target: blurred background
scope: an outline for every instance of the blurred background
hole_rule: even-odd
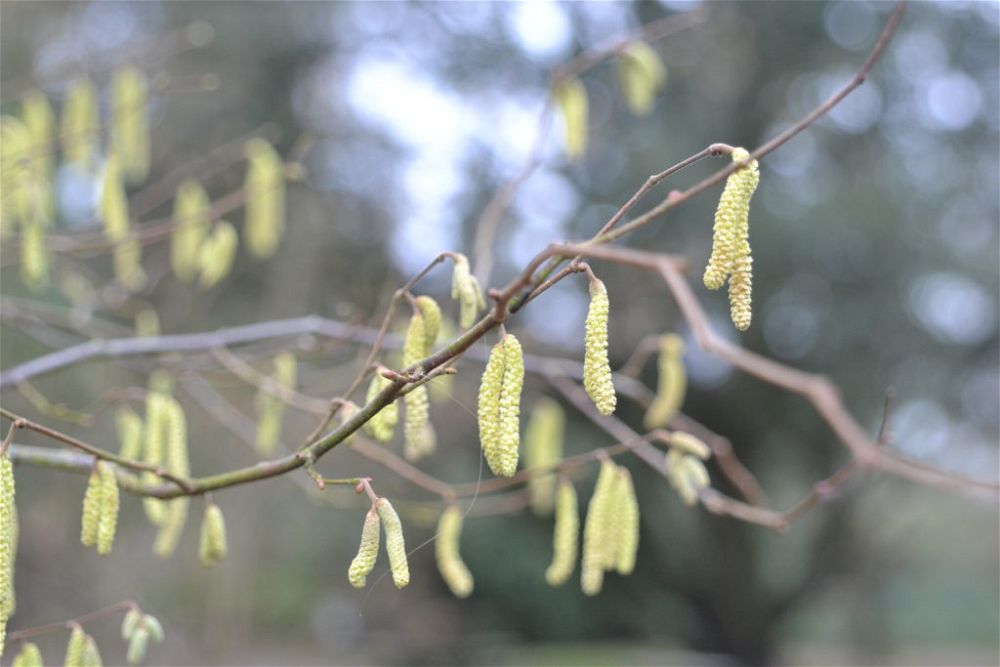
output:
[[[94,336],[129,335],[136,311],[154,307],[167,334],[311,314],[377,327],[393,291],[443,249],[475,255],[476,221],[494,193],[517,174],[538,145],[538,166],[518,189],[491,245],[491,286],[502,285],[551,240],[588,238],[651,175],[716,141],[753,148],[788,126],[846,81],[863,61],[892,6],[882,2],[641,3],[227,3],[2,3],[2,111],[16,116],[24,91],[39,86],[59,108],[71,80],[89,74],[106,104],[111,70],[131,62],[151,77],[152,184],[205,158],[212,167],[201,181],[214,199],[242,184],[241,143],[252,133],[270,138],[282,156],[302,160],[305,177],[289,186],[287,232],[275,257],[260,263],[241,250],[232,276],[202,292],[169,276],[168,243],[149,243],[142,259],[151,283],[131,297],[112,285],[108,254],[67,250],[53,257],[51,287],[30,292],[19,277],[16,247],[4,239],[2,368]],[[196,562],[198,500],[177,555],[165,561],[150,553],[154,533],[135,499],[127,496],[115,551],[105,559],[78,544],[79,506],[86,480],[78,475],[20,465],[17,472],[21,535],[17,566],[18,609],[8,631],[70,618],[130,597],[163,620],[168,639],[150,650],[149,665],[421,664],[998,664],[998,531],[996,502],[963,499],[876,474],[859,476],[783,535],[683,506],[658,471],[624,458],[636,481],[642,514],[639,560],[631,577],[609,576],[600,597],[586,598],[576,581],[552,590],[542,576],[551,556],[551,521],[526,511],[468,519],[461,548],[477,584],[472,598],[453,599],[436,572],[431,544],[411,555],[412,585],[397,592],[380,564],[366,591],[349,588],[345,574],[356,547],[365,504],[343,487],[312,494],[302,474],[216,493],[229,525],[230,557],[208,572]],[[887,388],[895,388],[894,447],[929,464],[990,480],[998,475],[998,105],[1000,5],[990,2],[912,3],[893,43],[864,86],[810,129],[764,160],[749,223],[755,256],[754,325],[742,336],[729,324],[726,297],[700,286],[718,188],[629,237],[625,245],[686,255],[695,267],[690,279],[719,330],[750,349],[833,379],[852,413],[875,434]],[[254,390],[207,355],[81,364],[34,381],[47,400],[95,415],[88,425],[50,419],[16,390],[4,390],[3,406],[99,445],[116,448],[110,390],[145,386],[153,368],[198,369],[201,382],[177,386],[191,425],[193,470],[201,475],[251,464],[259,457],[239,435],[253,434]],[[737,372],[689,342],[686,360],[691,385],[683,410],[729,440],[780,509],[786,509],[848,457],[806,402]],[[553,68],[655,20],[694,12],[688,26],[653,43],[670,75],[649,116],[628,113],[610,59],[583,74],[591,109],[588,150],[578,162],[563,157],[561,121],[542,122]],[[647,335],[687,329],[661,283],[634,270],[594,263],[612,298],[611,361],[619,367]],[[462,360],[452,397],[431,407],[439,451],[419,466],[449,483],[475,482],[480,472],[474,399],[482,362]],[[531,353],[580,359],[587,298],[585,281],[570,278],[509,322]],[[365,348],[309,337],[237,350],[263,372],[278,349],[293,349],[299,360],[299,391],[322,400],[341,393],[362,364]],[[328,477],[367,474],[402,509],[411,548],[433,535],[433,514],[419,509],[435,497],[340,447],[319,466]],[[56,173],[57,237],[93,232],[94,177],[61,166]],[[568,455],[613,443],[569,406]],[[708,160],[670,179],[637,210],[701,179],[724,164]],[[109,665],[125,659],[115,620],[89,624]],[[289,410],[281,440],[293,448],[316,426],[315,415]],[[446,267],[419,284],[455,315]],[[39,639],[46,661],[61,661],[66,636]],[[525,405],[554,392],[541,378],[528,377]],[[619,416],[640,429],[643,409],[622,400]],[[170,215],[168,199],[139,217],[140,223]],[[585,504],[597,470],[590,469],[576,483]],[[229,405],[229,423],[221,424],[204,407]],[[18,443],[54,445],[33,434],[20,434]],[[655,362],[641,376],[655,387]]]

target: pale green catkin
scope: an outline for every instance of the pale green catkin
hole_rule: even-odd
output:
[[[227,542],[225,520],[220,508],[216,504],[209,502],[206,506],[200,531],[199,552],[199,559],[203,566],[210,567],[224,559],[227,554]]]
[[[0,654],[2,656],[7,619],[13,614],[15,603],[14,580],[14,563],[16,556],[17,530],[17,522],[15,504],[15,485],[12,462],[5,452],[0,458]]]
[[[702,460],[708,460],[711,455],[711,450],[707,444],[692,434],[680,431],[675,431],[670,434],[670,445],[683,453],[695,456]]]
[[[610,541],[611,537],[608,533],[608,528],[612,525],[613,495],[617,474],[615,465],[609,461],[604,461],[601,465],[597,482],[589,503],[584,527],[583,546],[581,565],[581,588],[585,594],[592,596],[600,592],[603,582],[607,548],[605,543]]]
[[[647,115],[652,109],[656,94],[660,91],[666,81],[667,71],[658,53],[643,41],[634,41],[623,49],[617,62],[617,72],[619,84],[630,111],[637,115]]]
[[[147,111],[148,99],[148,85],[145,73],[133,66],[122,66],[115,71],[112,82],[112,149],[121,162],[127,180],[131,183],[140,183],[147,177],[150,165],[150,136]]]
[[[739,330],[745,330],[750,326],[751,314],[752,260],[748,229],[748,217],[750,201],[759,182],[759,165],[755,160],[729,176],[716,211],[712,251],[703,279],[706,287],[710,289],[719,289],[729,278],[729,294],[732,320]],[[731,155],[733,162],[743,162],[749,158],[749,152],[743,148],[735,148]]]
[[[578,552],[579,528],[578,502],[576,492],[571,482],[564,480],[559,484],[555,507],[555,525],[553,535],[553,558],[545,574],[547,583],[551,586],[559,586],[567,582],[574,570]]]
[[[48,251],[45,244],[45,232],[41,225],[35,222],[26,222],[22,224],[21,239],[21,277],[26,286],[33,291],[38,291],[49,284],[49,262]]]
[[[520,343],[514,335],[507,334],[492,349],[482,377],[478,400],[478,421],[482,451],[492,472],[497,476],[510,477],[516,473],[519,454],[519,427],[520,396],[523,386],[524,370],[523,355]]]
[[[170,252],[171,266],[175,277],[184,282],[192,282],[198,271],[199,251],[207,234],[211,220],[211,206],[209,198],[203,187],[194,179],[185,179],[178,187],[175,194],[173,214],[174,230],[171,237]]]
[[[365,425],[366,432],[378,441],[384,443],[389,442],[392,438],[395,426],[398,422],[398,405],[396,401],[392,401],[375,414]],[[384,389],[391,384],[390,380],[381,375],[381,369],[376,369],[370,382],[366,397],[366,402],[370,402]]]
[[[142,621],[142,626],[148,630],[151,638],[157,642],[162,642],[165,636],[162,626],[156,617],[149,614],[144,614]]]
[[[429,356],[433,351],[433,347],[437,340],[441,329],[442,317],[442,313],[440,308],[436,301],[430,296],[423,295],[416,297],[415,302],[423,317],[425,330],[424,339],[425,348],[422,353],[421,357]]]
[[[114,243],[113,252],[113,267],[116,280],[127,289],[134,292],[145,286],[147,279],[141,265],[141,245],[136,238],[129,234],[129,221],[128,202],[122,178],[121,166],[116,155],[110,155],[106,164],[101,199],[100,213],[104,228],[105,236]]]
[[[149,390],[146,397],[146,417],[144,435],[143,462],[153,466],[160,466],[164,460],[164,451],[167,428],[166,424],[165,395],[157,391]],[[155,525],[161,525],[165,517],[165,501],[153,498],[143,498],[143,506],[149,521]],[[142,481],[147,484],[160,482],[159,478],[152,472],[144,472],[141,476]]]
[[[155,310],[151,308],[144,308],[137,312],[134,319],[135,334],[139,337],[148,337],[160,335],[160,325],[159,318]]]
[[[182,407],[173,397],[164,396],[164,421],[166,428],[165,450],[167,471],[176,476],[187,477],[190,473],[186,419]],[[165,516],[154,544],[154,550],[161,558],[169,557],[174,551],[186,521],[190,499],[186,497],[180,497],[165,502]]]
[[[84,169],[90,169],[94,160],[100,127],[97,90],[89,79],[79,79],[70,86],[62,112],[60,139],[66,161]]]
[[[404,453],[409,460],[414,461],[432,452],[432,447],[425,437],[426,433],[426,426],[429,422],[429,412],[430,402],[426,386],[418,386],[404,396],[404,402],[406,409],[404,419]],[[417,311],[413,313],[404,339],[403,352],[403,365],[408,367],[426,356],[431,345],[428,341],[430,334],[437,334],[437,327],[440,323],[440,310],[437,311],[437,321],[428,321],[424,314],[425,308],[430,311],[433,318],[436,305],[432,308],[418,305]]]
[[[0,189],[0,213],[2,213],[2,230],[4,236],[9,236],[17,229],[17,225],[26,221],[30,216],[29,208],[31,176],[28,157],[31,145],[30,134],[22,121],[12,116],[4,115],[0,117]]]
[[[198,253],[199,288],[208,289],[216,285],[228,276],[232,269],[238,248],[238,235],[233,225],[225,221],[219,221],[211,234],[204,241]]]
[[[576,78],[561,81],[555,88],[553,92],[555,101],[562,115],[564,127],[564,150],[567,157],[572,160],[580,158],[585,152],[587,146],[589,117],[587,92],[582,83]]]
[[[88,635],[85,640],[82,659],[80,667],[103,667],[103,662],[97,646],[92,636]]]
[[[142,616],[141,612],[136,607],[130,607],[123,619],[123,622],[121,628],[121,637],[123,641],[127,641],[135,631],[138,626]]]
[[[366,513],[359,549],[348,570],[348,579],[351,585],[356,588],[363,588],[366,584],[367,577],[372,571],[376,562],[380,541],[381,523],[378,511],[374,507]]]
[[[278,398],[260,389],[257,394],[255,402],[258,416],[256,439],[257,450],[263,455],[268,456],[274,453],[280,436],[285,406]],[[277,384],[285,389],[294,390],[297,380],[297,362],[295,356],[290,352],[282,352],[274,358],[274,379]]]
[[[672,333],[661,336],[659,343],[657,392],[645,415],[644,424],[650,430],[663,427],[675,416],[683,403],[686,392],[687,379],[683,359],[685,345],[681,337]]]
[[[149,631],[144,627],[140,627],[130,636],[126,657],[127,661],[131,665],[139,664],[145,657],[146,652],[150,635]]]
[[[666,470],[668,479],[684,504],[690,507],[697,504],[700,490],[709,486],[710,480],[707,470],[700,459],[676,447],[671,447],[666,456]]]
[[[31,642],[25,642],[22,646],[21,650],[15,657],[12,663],[12,667],[43,667],[42,657],[39,649],[37,645]]]
[[[452,277],[451,297],[459,301],[460,309],[460,316],[459,323],[462,328],[468,328],[473,324],[479,311],[485,308],[485,302],[479,282],[471,272],[469,262],[465,255],[456,253],[454,257],[454,267]]]
[[[127,459],[137,460],[142,452],[143,423],[142,418],[129,408],[125,407],[119,409],[116,413],[116,425],[117,433],[120,444],[120,456]]]
[[[532,471],[541,468],[550,468],[561,461],[563,454],[565,419],[564,413],[557,401],[544,397],[537,402],[526,430],[525,445],[525,455],[526,469]],[[553,472],[533,475],[527,483],[532,511],[537,515],[544,516],[552,513],[555,498],[556,480]]]
[[[401,589],[408,585],[410,580],[406,549],[403,535],[401,522],[396,512],[387,498],[382,498],[375,504],[386,536],[386,550],[389,560],[394,583],[397,588]]]
[[[474,580],[468,568],[461,557],[459,547],[463,518],[462,513],[458,506],[451,505],[442,514],[438,523],[435,547],[435,553],[437,565],[442,578],[455,596],[461,598],[467,597],[472,593],[474,586]]]
[[[624,575],[630,575],[634,569],[639,542],[640,517],[638,503],[631,475],[627,469],[618,467],[619,482],[617,486],[616,517],[619,528],[616,530],[618,536],[617,555],[614,566],[618,573]]]
[[[101,513],[103,487],[99,470],[96,465],[89,476],[82,507],[81,530],[81,543],[85,546],[93,546],[97,544]]]
[[[87,636],[79,625],[74,624],[71,631],[67,646],[64,662],[64,667],[82,667],[83,663],[84,653],[86,649],[87,640]]]
[[[97,469],[100,476],[101,490],[100,494],[101,502],[96,544],[98,553],[102,555],[108,555],[112,548],[116,531],[120,507],[119,492],[117,478],[113,465],[102,461],[97,464]]]
[[[55,115],[48,97],[37,88],[26,93],[22,100],[22,117],[30,139],[30,167],[36,202],[35,210],[39,214],[41,223],[46,227],[51,226],[54,216],[53,181],[52,177],[55,151],[53,150]]]
[[[247,247],[251,254],[261,259],[265,259],[273,255],[277,248],[283,233],[285,224],[285,178],[283,162],[270,144],[262,138],[255,138],[248,141],[245,146],[245,154],[248,160],[248,165],[245,184],[246,204],[246,216],[245,231]]]
[[[608,357],[608,337],[609,303],[607,291],[603,282],[597,279],[592,279],[590,285],[591,300],[586,321],[584,369],[583,376],[585,389],[601,414],[608,415],[615,411],[616,399]]]

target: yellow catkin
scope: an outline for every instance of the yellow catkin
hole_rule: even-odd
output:
[[[143,423],[141,418],[129,408],[120,408],[116,414],[116,426],[120,447],[120,455],[127,459],[137,459],[141,455],[143,428]]]
[[[13,614],[15,604],[14,581],[13,576],[17,537],[17,525],[15,505],[15,485],[12,462],[5,452],[0,458],[0,655],[3,651],[3,637],[7,618]]]
[[[171,266],[175,277],[184,282],[192,282],[198,271],[199,251],[207,234],[211,220],[211,205],[207,194],[202,186],[194,179],[186,179],[178,187],[175,195],[173,213],[174,230],[171,239],[170,252]]]
[[[129,236],[129,221],[128,202],[122,178],[121,167],[116,156],[112,155],[107,159],[102,188],[100,212],[106,238],[114,243],[113,252],[113,266],[115,276],[119,283],[131,291],[136,291],[145,286],[147,280],[141,266],[141,245],[136,238]]]
[[[755,160],[729,176],[716,211],[711,255],[703,277],[704,283],[708,289],[719,289],[729,277],[731,316],[737,328],[743,331],[749,327],[751,316],[752,259],[749,241],[748,218],[750,201],[759,181],[759,163]],[[741,162],[749,159],[749,152],[743,148],[735,148],[731,156],[734,162]]]
[[[557,402],[548,398],[543,398],[537,402],[526,430],[525,447],[525,455],[526,469],[530,471],[540,468],[550,468],[562,459],[565,424],[565,414]],[[541,517],[552,513],[555,498],[556,480],[554,473],[534,474],[527,483],[532,511]]]
[[[97,552],[102,555],[108,555],[112,548],[116,531],[120,507],[119,492],[117,478],[114,468],[111,464],[104,462],[99,462],[97,467],[100,478],[101,494],[100,516],[97,531]]]
[[[451,505],[443,512],[438,523],[435,550],[436,561],[440,574],[450,590],[456,597],[463,598],[467,597],[472,593],[474,586],[474,581],[471,573],[461,557],[459,546],[463,520],[462,512],[457,506]]]
[[[81,530],[81,543],[85,546],[93,546],[97,544],[101,513],[103,487],[99,470],[96,466],[89,476],[82,507]]]
[[[39,649],[37,645],[31,642],[27,642],[22,645],[21,651],[15,657],[12,663],[12,667],[43,667],[42,657]]]
[[[612,517],[614,488],[617,477],[616,466],[608,460],[601,464],[597,482],[589,503],[584,528],[582,557],[581,562],[581,588],[586,595],[594,596],[602,589],[606,559],[607,544],[609,540],[608,529]]]
[[[573,77],[558,84],[553,91],[555,101],[562,115],[564,127],[564,150],[568,158],[572,160],[580,158],[585,152],[587,145],[589,120],[588,99],[586,90],[581,82]]]
[[[150,337],[160,335],[160,325],[159,318],[155,310],[151,308],[143,308],[136,313],[134,320],[135,335],[141,337]]]
[[[564,481],[559,484],[555,507],[555,525],[553,535],[553,556],[552,561],[545,573],[547,583],[552,586],[559,586],[567,582],[574,570],[578,552],[579,528],[578,502],[575,490],[571,482]]]
[[[172,397],[164,396],[164,422],[166,427],[165,452],[165,462],[167,471],[176,476],[187,477],[190,472],[186,418],[180,404]],[[161,557],[167,558],[174,552],[187,518],[189,498],[181,497],[166,501],[165,516],[154,544],[154,551]]]
[[[634,41],[624,48],[617,62],[617,71],[619,84],[630,111],[637,115],[647,115],[652,109],[655,97],[666,81],[667,71],[658,53],[643,41]]]
[[[520,343],[514,335],[508,334],[502,338],[492,350],[483,375],[479,391],[478,418],[482,450],[492,472],[498,476],[511,478],[516,472],[519,455],[519,423],[520,397],[523,386],[524,370],[523,355]]]
[[[66,161],[84,169],[91,169],[94,158],[100,127],[97,92],[92,82],[88,79],[79,79],[70,86],[64,105],[62,114],[60,139]]]
[[[639,542],[640,517],[638,503],[631,475],[627,469],[619,466],[618,470],[619,480],[616,490],[616,517],[618,526],[617,533],[618,537],[617,554],[614,566],[618,573],[624,575],[631,574],[634,569]]]
[[[74,624],[72,628],[65,655],[64,664],[67,667],[82,667],[87,641],[87,636],[79,625]]]
[[[121,630],[121,637],[123,641],[127,641],[135,631],[138,626],[141,619],[142,619],[142,615],[139,609],[135,607],[130,607],[123,619]]]
[[[711,455],[711,450],[707,444],[692,434],[680,431],[674,431],[670,436],[670,445],[683,453],[695,456],[702,460],[708,460]]]
[[[404,402],[406,409],[404,419],[404,453],[410,461],[416,460],[428,453],[428,443],[425,438],[425,427],[429,419],[429,397],[425,386],[418,386],[405,395]],[[428,338],[429,329],[421,307],[412,316],[404,338],[403,355],[403,365],[408,367],[426,356],[429,347]]]
[[[254,138],[247,142],[245,149],[248,165],[245,184],[246,196],[246,223],[245,230],[247,246],[250,253],[256,257],[265,259],[273,255],[277,248],[283,233],[285,224],[285,179],[283,162],[271,145],[261,138]]]
[[[386,536],[386,550],[389,560],[394,583],[397,588],[401,589],[409,584],[410,578],[405,543],[403,535],[401,522],[391,503],[386,498],[382,498],[375,504]]]
[[[671,447],[666,456],[666,470],[668,479],[684,504],[690,507],[697,504],[700,490],[710,485],[710,479],[707,471],[701,460],[676,447]]]
[[[158,391],[150,390],[146,397],[146,416],[144,436],[143,462],[149,465],[158,466],[164,462],[164,452],[166,433],[165,396]],[[154,498],[143,498],[143,506],[149,521],[155,525],[161,525],[165,517],[165,502]],[[154,473],[144,472],[141,477],[144,483],[155,483],[160,480]]]
[[[233,225],[225,221],[218,221],[210,236],[206,238],[198,252],[199,287],[205,290],[216,285],[229,275],[234,263],[238,246],[238,235]]]
[[[206,506],[200,531],[199,552],[199,558],[203,566],[210,567],[224,559],[227,554],[227,542],[225,520],[220,508],[216,504],[209,502]]]
[[[423,317],[423,322],[425,330],[424,339],[425,348],[422,355],[424,358],[433,352],[433,347],[437,340],[441,329],[442,315],[441,309],[435,300],[429,296],[424,295],[416,297],[415,301]]]
[[[33,222],[22,224],[21,243],[21,277],[27,287],[34,291],[44,288],[49,282],[49,262],[48,253],[45,243],[44,230],[40,224]]]
[[[54,134],[55,116],[49,99],[41,90],[34,89],[25,94],[22,100],[22,117],[30,139],[30,153],[32,180],[38,200],[37,204],[42,223],[47,227],[51,225],[54,217],[53,181],[54,149]]]
[[[583,373],[584,387],[600,413],[606,415],[615,411],[616,399],[608,357],[608,337],[609,303],[607,291],[603,282],[594,278],[590,284],[590,292],[591,300],[586,321],[584,369]]]
[[[93,637],[88,635],[85,641],[82,659],[81,663],[81,667],[103,667],[103,662],[99,650]]]
[[[375,566],[380,542],[381,521],[377,510],[373,508],[366,513],[359,549],[348,570],[348,579],[351,585],[356,588],[363,588],[366,584],[367,578]]]
[[[658,385],[657,392],[645,415],[644,424],[650,430],[663,427],[674,417],[682,405],[686,393],[687,381],[683,358],[685,345],[682,338],[675,334],[666,334],[660,338],[658,361]]]
[[[139,183],[145,180],[148,174],[150,165],[150,138],[147,109],[148,103],[148,85],[145,73],[133,66],[124,66],[117,69],[113,76],[111,113],[112,111],[112,150],[119,158],[127,181],[131,183]]]
[[[147,283],[147,277],[142,267],[142,246],[138,239],[133,236],[116,242],[113,252],[113,269],[116,280],[129,291],[136,292],[142,289]]]
[[[466,256],[461,254],[454,254],[454,267],[452,277],[452,286],[451,297],[459,301],[460,309],[460,316],[459,323],[462,328],[468,328],[473,324],[479,311],[485,308],[485,302],[479,282],[471,272],[469,262]]]
[[[260,389],[256,397],[256,405],[258,418],[256,436],[256,449],[263,455],[268,456],[274,453],[280,437],[285,406],[278,398]],[[297,364],[295,356],[289,352],[282,352],[274,358],[274,380],[280,386],[286,389],[294,390],[297,379]]]
[[[31,145],[30,134],[22,121],[12,116],[0,116],[0,213],[2,213],[2,230],[4,237],[12,234],[19,224],[30,218],[30,194],[31,178],[29,157]]]
[[[389,442],[392,438],[395,427],[398,422],[398,404],[394,401],[384,407],[365,424],[365,429],[367,433],[380,442]],[[372,401],[378,393],[390,385],[391,381],[383,376],[377,369],[369,385],[366,398],[366,402]]]
[[[451,401],[453,395],[455,375],[451,374],[440,374],[428,383],[430,396],[433,403],[439,403]],[[443,317],[441,321],[439,339],[449,341],[454,339],[456,334],[455,323],[447,317]]]
[[[138,664],[144,660],[150,637],[149,631],[144,627],[140,627],[130,636],[126,657],[127,660],[130,665],[134,665]]]

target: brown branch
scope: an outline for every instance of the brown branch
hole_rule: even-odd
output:
[[[134,610],[141,611],[137,603],[132,600],[125,600],[104,608],[63,622],[55,623],[14,631],[7,634],[7,640],[11,642],[16,641],[21,641],[45,634],[67,630],[75,626],[80,626],[85,623],[103,618],[123,611]]]

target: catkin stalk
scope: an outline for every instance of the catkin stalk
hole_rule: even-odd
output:
[[[356,588],[364,588],[367,578],[373,569],[376,562],[380,541],[381,523],[379,513],[373,506],[366,514],[358,551],[349,567],[348,578],[351,585]]]
[[[583,376],[585,389],[600,413],[606,415],[613,413],[616,405],[616,397],[608,355],[608,338],[609,300],[606,288],[603,282],[595,278],[590,283],[591,300],[586,321],[584,369]]]
[[[472,593],[474,586],[473,577],[461,557],[459,547],[463,516],[459,507],[451,505],[442,514],[438,523],[435,547],[436,562],[442,578],[455,596],[461,598],[467,597]]]
[[[410,578],[405,543],[400,519],[388,499],[382,498],[375,504],[386,536],[386,550],[389,560],[394,583],[397,588],[401,589],[409,584]]]
[[[546,571],[546,582],[552,586],[559,586],[565,583],[573,573],[578,553],[579,527],[578,502],[576,492],[571,482],[565,480],[559,484],[555,507],[555,525],[553,535],[553,559]]]

